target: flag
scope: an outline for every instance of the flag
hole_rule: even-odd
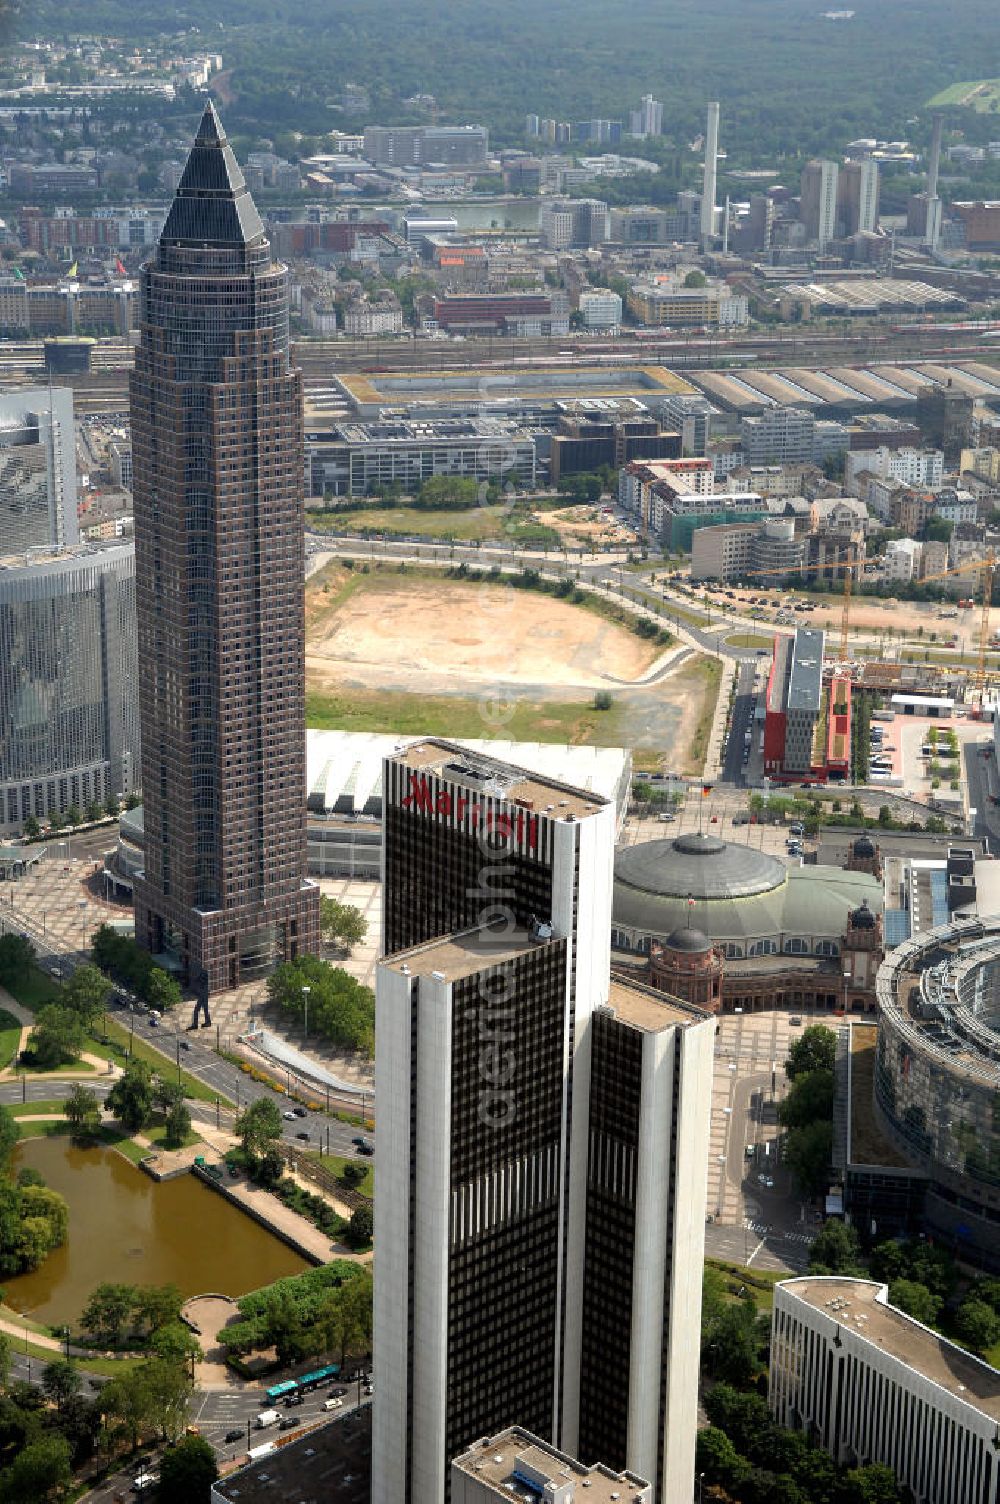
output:
[[[123,276],[127,275],[126,269],[120,258],[116,258],[115,264],[117,273]]]
[[[703,798],[707,798],[712,792],[714,788],[714,784],[707,783],[702,785],[701,793]]]
[[[15,267],[13,271],[14,277],[21,282],[25,281],[24,273],[19,267]]]
[[[77,276],[78,262],[74,261],[70,267],[67,275],[69,278],[73,278]]]

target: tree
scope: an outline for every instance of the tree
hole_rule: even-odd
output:
[[[8,985],[16,982],[32,971],[36,964],[36,953],[34,947],[26,937],[12,933],[7,933],[0,936],[0,984]]]
[[[328,943],[340,942],[348,952],[354,944],[358,944],[364,939],[367,932],[367,923],[361,911],[355,906],[341,903],[325,895],[320,896],[320,927],[323,940]]]
[[[963,1341],[979,1353],[983,1353],[1000,1340],[1000,1319],[989,1304],[974,1295],[964,1300],[955,1314],[955,1327]]]
[[[687,273],[684,280],[684,287],[693,289],[706,287],[707,280],[704,274],[700,270],[694,269]]]
[[[72,826],[76,827],[81,823],[83,816],[78,806],[73,804],[66,810],[66,819]]]
[[[113,818],[119,816],[121,809],[121,805],[119,799],[114,795],[110,795],[104,805],[104,811],[108,816]]]
[[[809,1249],[809,1266],[812,1272],[830,1274],[855,1274],[858,1269],[860,1254],[860,1242],[855,1228],[835,1218],[826,1221]]]
[[[371,1243],[373,1235],[373,1216],[371,1207],[366,1204],[356,1207],[350,1218],[346,1236],[348,1243],[355,1248],[361,1248]]]
[[[836,1051],[836,1034],[824,1025],[809,1025],[791,1046],[785,1064],[786,1076],[793,1081],[798,1076],[817,1070],[833,1071]]]
[[[152,1069],[145,1061],[132,1057],[127,1062],[122,1075],[111,1089],[106,1098],[107,1105],[125,1128],[132,1132],[138,1131],[149,1122],[153,1109]]]
[[[715,1426],[710,1426],[698,1432],[696,1447],[696,1474],[704,1474],[707,1483],[719,1485],[728,1491],[737,1486],[748,1470],[745,1460],[741,1458],[726,1433]]]
[[[98,1285],[92,1293],[80,1319],[81,1327],[100,1341],[108,1341],[112,1347],[117,1347],[136,1302],[136,1289],[131,1285],[107,1282]]]
[[[935,1295],[922,1283],[907,1279],[898,1279],[889,1284],[889,1299],[892,1305],[897,1306],[916,1320],[932,1327],[936,1321],[942,1305],[941,1297]]]
[[[41,1504],[63,1489],[71,1478],[69,1443],[60,1435],[47,1435],[31,1442],[0,1475],[0,1499],[5,1504]]]
[[[280,1110],[272,1098],[261,1098],[251,1103],[234,1123],[234,1131],[241,1140],[244,1151],[256,1159],[261,1157],[281,1138],[282,1122]]]
[[[28,1048],[36,1064],[44,1069],[51,1069],[77,1060],[85,1042],[86,1028],[80,1016],[74,1010],[52,1003],[42,1008],[38,1014],[36,1024],[29,1037]]]
[[[19,1130],[17,1121],[6,1106],[0,1105],[0,1168],[6,1167],[19,1140]]]
[[[12,1340],[8,1333],[0,1331],[0,1390],[6,1389],[9,1381],[12,1353]]]
[[[90,1088],[81,1083],[76,1083],[64,1105],[64,1113],[71,1126],[72,1138],[83,1140],[93,1138],[99,1130],[101,1122],[101,1112],[99,1098]]]
[[[112,987],[97,965],[86,964],[76,968],[69,980],[63,987],[61,1003],[79,1015],[88,1030],[106,1006]]]
[[[845,1504],[902,1504],[903,1497],[894,1474],[890,1468],[881,1464],[872,1464],[848,1471],[844,1480],[842,1495]]]
[[[807,1197],[817,1196],[824,1190],[828,1182],[832,1153],[833,1130],[831,1121],[818,1121],[791,1130],[788,1135],[785,1156],[785,1160],[792,1170],[801,1194]]]
[[[218,1468],[213,1448],[202,1436],[185,1436],[176,1446],[165,1453],[160,1464],[160,1481],[157,1495],[162,1504],[209,1504],[213,1484],[218,1477]]]
[[[34,840],[39,836],[41,829],[38,819],[33,814],[28,816],[24,823],[23,832],[25,838],[29,840]]]
[[[77,1365],[68,1358],[56,1358],[45,1366],[41,1379],[41,1389],[49,1400],[56,1404],[58,1410],[62,1410],[66,1402],[80,1391],[83,1381]]]
[[[104,812],[102,804],[98,801],[91,801],[86,805],[85,812],[85,817],[88,822],[96,822],[100,820]]]
[[[159,1357],[177,1362],[186,1361],[193,1357],[197,1360],[202,1359],[203,1351],[194,1334],[183,1322],[178,1320],[159,1327],[153,1331],[149,1339],[149,1349]]]
[[[177,1148],[183,1145],[191,1128],[191,1115],[184,1102],[175,1102],[168,1110],[165,1117],[165,1128],[164,1145],[173,1148]]]
[[[144,997],[151,1007],[161,1011],[167,1011],[182,1002],[182,990],[177,980],[161,968],[153,965],[150,970],[146,983]]]
[[[741,1388],[749,1386],[760,1370],[761,1362],[756,1328],[757,1314],[753,1300],[739,1303],[726,1303],[717,1314],[703,1345],[705,1366],[709,1376]]]
[[[819,1120],[832,1121],[833,1112],[834,1082],[833,1072],[825,1069],[816,1069],[795,1076],[789,1091],[778,1107],[778,1119],[782,1126],[789,1128],[798,1128]]]
[[[359,1051],[370,1056],[374,1050],[374,996],[371,989],[360,983],[341,967],[334,967],[317,957],[306,955],[293,962],[279,965],[267,983],[270,1001],[297,1018],[305,1011],[305,987],[309,987],[308,1002],[309,1029],[343,1047]]]
[[[178,1322],[183,1301],[182,1293],[173,1283],[160,1286],[141,1286],[133,1290],[133,1313],[139,1328],[152,1332]]]

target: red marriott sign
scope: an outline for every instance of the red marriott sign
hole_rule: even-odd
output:
[[[410,771],[408,792],[400,799],[400,806],[425,814],[442,817],[447,823],[469,826],[473,830],[480,829],[502,840],[514,840],[520,849],[534,851],[538,846],[538,816],[516,806],[513,811],[495,810],[490,803],[447,788],[434,788],[426,775]]]

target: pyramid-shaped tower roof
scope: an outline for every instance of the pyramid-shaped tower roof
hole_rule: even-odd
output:
[[[249,246],[264,240],[264,228],[232,149],[226,137],[213,103],[208,100],[160,239],[160,243],[216,247]]]

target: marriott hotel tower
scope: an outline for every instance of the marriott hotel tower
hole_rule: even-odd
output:
[[[142,272],[141,338],[130,389],[133,442],[137,602],[145,867],[135,884],[136,937],[151,953],[173,958],[189,981],[210,992],[232,987],[303,951],[318,951],[318,889],[305,880],[303,439],[300,373],[290,368],[287,269],[274,260],[261,221],[211,102],[206,109],[154,256]]]

